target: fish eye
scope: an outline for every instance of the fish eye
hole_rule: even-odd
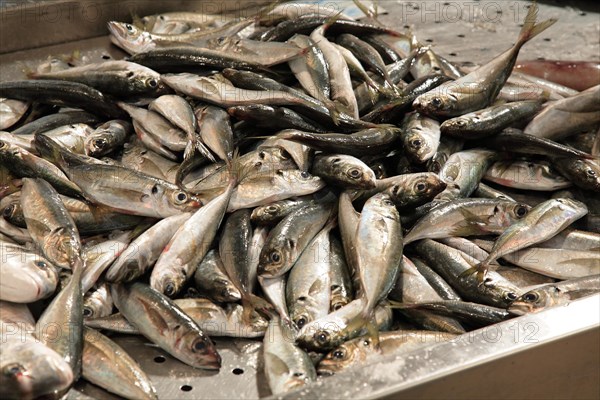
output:
[[[530,292],[523,295],[523,300],[527,302],[536,302],[539,298],[538,294],[534,292]]]
[[[3,373],[5,376],[12,377],[19,375],[25,372],[26,372],[26,368],[22,365],[18,363],[7,364],[3,369]]]
[[[415,139],[410,142],[411,146],[416,148],[421,146],[422,145],[422,141],[419,139]]]
[[[295,323],[300,330],[303,326],[305,326],[308,321],[306,317],[304,316],[302,316],[296,319]]]
[[[329,333],[325,331],[319,331],[321,332],[317,332],[314,337],[317,342],[323,345],[328,343],[329,337]]]
[[[257,169],[258,168],[262,166],[262,162],[261,161],[257,161],[254,165]]]
[[[8,144],[5,142],[0,140],[0,149],[3,149],[8,147]]]
[[[261,151],[258,153],[258,157],[261,159],[265,159],[266,155],[267,154],[263,151]]]
[[[46,269],[48,266],[46,262],[42,261],[36,261],[34,265],[41,269]]]
[[[156,79],[152,78],[147,81],[148,86],[150,86],[152,88],[156,88],[158,85],[158,83]]]
[[[125,24],[126,29],[131,33],[135,32],[134,31],[134,29],[132,25],[130,24]]]
[[[173,284],[169,282],[165,287],[164,291],[165,295],[170,296],[174,295],[175,293],[175,288]]]
[[[278,207],[275,205],[271,205],[266,208],[266,211],[270,213],[274,213],[278,211]]]
[[[226,42],[227,38],[223,36],[221,37],[220,37],[217,39],[217,43],[220,44],[222,44]]]
[[[16,208],[16,204],[12,204],[8,206],[3,210],[3,213],[2,213],[5,218],[9,218],[12,215]]]
[[[457,126],[462,127],[466,126],[466,121],[461,119],[456,120],[455,122]]]
[[[183,204],[188,201],[188,196],[185,192],[181,191],[177,191],[179,192],[175,192],[174,197],[176,203],[179,204]]]
[[[349,171],[349,175],[350,177],[355,179],[360,177],[361,175],[361,171],[359,169],[355,168],[354,168]]]
[[[528,211],[526,207],[522,205],[518,205],[515,209],[515,213],[517,217],[521,218],[525,216],[526,215]]]
[[[308,172],[304,171],[302,171],[300,175],[303,179],[307,179],[311,176],[310,175]]]
[[[392,207],[395,206],[393,202],[391,200],[387,199],[385,199],[384,201],[383,199],[383,204],[386,206]]]
[[[493,279],[489,277],[487,278],[485,278],[483,282],[484,285],[491,285],[493,283]]]
[[[592,176],[590,177],[595,177],[596,175],[595,171],[594,171],[591,169],[587,169],[587,172],[586,170],[587,175]]]
[[[153,186],[151,190],[152,195],[153,194],[157,194],[159,192],[159,188],[157,184]]]
[[[92,317],[94,313],[92,309],[88,307],[84,307],[83,310],[83,316],[86,317]]]
[[[333,305],[332,309],[335,311],[336,311],[342,308],[343,306],[343,304],[341,303],[337,303]]]
[[[438,108],[439,107],[442,105],[442,100],[438,97],[434,97],[433,99],[432,97],[431,103],[434,107]]]
[[[335,360],[336,359],[340,360],[345,358],[345,351],[342,349],[337,349],[339,350],[335,350],[332,354],[332,356]]]
[[[425,192],[427,188],[427,186],[426,184],[422,182],[418,182],[415,186],[415,191],[419,193]]]
[[[293,373],[293,376],[296,377],[300,377],[304,376],[304,373],[300,372],[297,372]]]
[[[192,346],[192,350],[196,352],[200,352],[204,351],[207,347],[206,340],[203,338],[194,343]]]
[[[103,149],[108,143],[106,139],[100,138],[99,139],[95,139],[93,143],[94,147],[98,148],[99,149]]]
[[[281,256],[280,252],[276,250],[271,253],[270,256],[271,261],[275,263],[279,263],[281,260]]]
[[[506,294],[506,298],[511,301],[515,301],[518,297],[514,292],[509,292]]]

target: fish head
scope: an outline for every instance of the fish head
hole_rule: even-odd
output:
[[[268,221],[275,216],[281,213],[285,206],[283,202],[277,202],[264,206],[255,208],[252,213],[251,218],[254,221]]]
[[[97,130],[93,133],[85,138],[84,143],[86,153],[88,156],[95,157],[104,155],[110,152],[112,148],[112,134],[108,131],[103,129],[101,130]]]
[[[509,305],[508,311],[517,315],[521,315],[538,312],[549,306],[555,305],[554,297],[559,297],[560,290],[555,286],[549,285],[542,289],[535,289],[523,294]]]
[[[600,163],[596,160],[587,160],[579,159],[574,162],[574,169],[577,170],[579,179],[585,186],[585,187],[597,192],[600,192]]]
[[[181,337],[177,341],[176,351],[178,355],[185,359],[188,364],[196,368],[211,370],[219,370],[221,366],[221,358],[214,344],[209,337],[195,330],[189,330]]]
[[[29,271],[30,279],[35,280],[38,284],[40,298],[45,298],[53,294],[59,282],[59,274],[56,268],[48,261],[37,256],[28,262],[28,268],[23,268],[23,273],[27,273],[24,271]]]
[[[570,198],[559,198],[554,200],[558,203],[558,209],[563,212],[568,213],[570,219],[575,220],[584,216],[588,213],[588,208],[584,203],[574,199]]]
[[[351,303],[328,315],[308,323],[299,332],[297,338],[298,343],[310,350],[321,351],[330,350],[340,345],[346,341],[348,337],[347,327],[349,318],[353,315],[357,314],[361,309],[357,306],[363,303],[355,302]]]
[[[445,121],[439,126],[442,132],[451,134],[454,133],[458,133],[465,130],[469,125],[469,119],[462,117],[457,117]]]
[[[21,206],[20,199],[14,199],[16,200],[8,204],[4,207],[2,211],[2,215],[6,220],[10,222],[23,215]]]
[[[365,353],[361,351],[360,347],[363,341],[370,342],[368,339],[358,339],[349,341],[337,347],[326,355],[320,363],[318,364],[317,371],[319,375],[332,375],[337,372],[341,371],[359,363],[365,359]]]
[[[404,146],[411,158],[420,163],[425,161],[431,158],[434,154],[434,150],[425,136],[420,133],[417,129],[413,129],[411,132],[404,137]]]
[[[288,377],[283,385],[284,391],[287,392],[300,388],[304,386],[308,383],[312,381],[312,380],[304,371],[300,370],[295,370],[291,369],[289,373]]]
[[[152,49],[156,46],[150,33],[139,28],[132,24],[113,21],[108,21],[108,28],[111,34],[111,41],[116,45],[126,50],[128,53],[133,54],[144,52]]]
[[[281,169],[276,171],[276,181],[281,180],[285,182],[288,187],[291,187],[303,194],[307,194],[312,193],[324,187],[326,183],[319,177],[311,174],[305,171],[295,170],[283,170]]]
[[[215,281],[215,285],[217,288],[217,292],[216,296],[218,296],[222,301],[227,302],[233,302],[240,301],[242,296],[238,289],[229,281],[222,279],[218,279]]]
[[[8,142],[3,140],[0,140],[0,159],[4,159],[17,158],[22,159],[23,154],[21,153],[25,151],[26,150],[21,150],[16,146],[12,145]]]
[[[0,359],[0,397],[5,398],[15,396],[19,398],[36,398],[65,390],[72,384],[74,378],[72,370],[68,363],[54,351],[50,349],[41,343],[36,343],[32,340],[25,342],[20,341],[16,344],[3,344],[3,353]]]
[[[159,184],[155,184],[152,189],[152,193],[155,203],[160,206],[165,216],[173,215],[179,213],[195,211],[203,205],[201,198],[184,190],[172,188],[166,188]]]
[[[494,208],[492,216],[490,218],[496,226],[508,227],[517,221],[523,218],[528,214],[532,207],[523,203],[516,203],[512,201],[500,201]]]
[[[376,179],[375,172],[370,168],[366,166],[354,165],[349,164],[345,166],[343,173],[347,181],[352,183],[356,187],[362,189],[370,189],[376,187]]]
[[[259,262],[258,271],[259,275],[267,277],[276,277],[281,275],[281,271],[284,271],[286,266],[291,258],[296,246],[296,242],[291,238],[284,238],[283,237],[275,241],[269,246],[265,246],[261,251]]]
[[[403,181],[393,185],[384,192],[389,195],[391,199],[398,207],[415,206],[422,205],[443,191],[448,186],[445,182],[441,180],[437,174],[433,173],[419,173],[410,175],[409,181]]]
[[[439,87],[417,97],[413,103],[413,108],[419,112],[431,116],[452,116],[457,106],[457,97],[450,91],[441,89],[443,87]]]
[[[149,70],[145,68],[134,71],[130,70],[126,71],[126,77],[130,85],[138,90],[138,91],[148,93],[167,93],[167,87],[162,81],[159,74]]]
[[[500,304],[505,307],[514,302],[519,296],[519,289],[510,282],[503,278],[499,274],[489,271],[480,286],[486,295],[496,300]]]

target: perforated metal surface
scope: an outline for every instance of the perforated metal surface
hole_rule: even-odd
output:
[[[389,14],[379,17],[382,22],[398,30],[411,29],[423,43],[430,43],[438,53],[452,61],[482,63],[509,47],[516,39],[528,2],[512,1],[420,1],[412,2],[379,0]],[[223,360],[223,368],[218,373],[195,370],[182,364],[140,337],[116,336],[115,340],[131,354],[151,377],[161,399],[246,399],[270,396],[263,372],[260,340],[243,340],[215,339]],[[405,359],[389,359],[379,367],[368,367],[325,379],[321,378],[314,385],[299,393],[290,394],[288,398],[361,398],[387,395],[458,370],[467,365],[490,363],[495,359],[514,351],[526,351],[527,347],[520,343],[505,341],[491,344],[485,341],[466,351],[462,357],[446,359],[457,351],[434,349],[416,353]],[[582,10],[566,5],[549,2],[540,6],[540,19],[558,16],[559,22],[523,48],[520,59],[600,60],[600,19],[595,2],[588,2],[592,10]],[[111,44],[107,37],[103,36],[69,43],[0,55],[0,80],[22,79],[26,70],[31,70],[50,56],[71,56],[76,49],[85,62],[95,62],[107,57],[119,59],[125,54]],[[594,316],[586,313],[600,298],[596,296],[575,307],[580,313],[575,316],[562,309],[516,320],[522,323],[540,318],[544,323],[539,341],[550,341],[598,326],[598,309]],[[111,399],[116,397],[88,383],[81,382],[67,395],[71,399],[95,398]],[[151,2],[138,0],[135,4],[140,14]],[[8,18],[5,8],[9,2],[2,2],[2,21]],[[59,21],[53,26],[44,25],[44,29],[62,29]],[[189,2],[169,2],[190,9]],[[34,22],[28,26],[33,34],[37,28]],[[22,34],[10,40],[28,40]],[[557,322],[557,318],[562,318],[562,323],[572,323],[567,327]],[[499,329],[510,330],[508,323]],[[17,13],[11,19],[23,17]],[[383,369],[392,372],[381,375]]]

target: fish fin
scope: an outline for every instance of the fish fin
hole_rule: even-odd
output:
[[[475,265],[475,266],[466,270],[459,275],[459,278],[465,279],[473,275],[475,275],[480,286],[483,283],[486,277],[488,271],[490,270],[489,263],[484,261]]]
[[[481,226],[485,225],[488,221],[484,218],[472,212],[465,207],[459,207],[458,212],[464,217],[465,221],[469,223],[469,225],[473,225],[475,224]]]
[[[215,157],[202,141],[199,139],[195,141],[195,149],[199,151],[200,154],[208,159],[213,163],[217,162],[216,161]]]
[[[265,355],[266,360],[264,361],[268,361],[271,366],[272,370],[276,372],[277,375],[284,375],[289,373],[290,372],[289,368],[285,362],[275,354],[266,352]]]
[[[374,310],[367,310],[368,315],[363,314],[364,327],[367,332],[366,336],[371,340],[373,347],[374,351],[380,352],[381,348],[380,347],[380,342],[379,331],[376,324],[375,319]]]
[[[537,3],[534,1],[531,5],[525,19],[517,41],[516,46],[518,48],[554,24],[558,20],[554,18],[549,19],[538,24],[536,24],[539,9]]]
[[[308,291],[309,296],[311,297],[325,290],[328,285],[321,280],[322,279],[316,279],[310,287]]]
[[[141,304],[149,318],[154,322],[157,330],[162,333],[168,331],[169,327],[168,324],[162,315],[153,307],[149,304],[142,300]]]

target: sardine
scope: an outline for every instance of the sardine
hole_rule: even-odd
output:
[[[221,358],[213,344],[196,323],[166,296],[144,284],[137,282],[127,286],[121,284],[113,285],[111,289],[112,296],[116,306],[123,315],[133,325],[146,337],[179,360],[195,368],[217,370],[221,367]]]

